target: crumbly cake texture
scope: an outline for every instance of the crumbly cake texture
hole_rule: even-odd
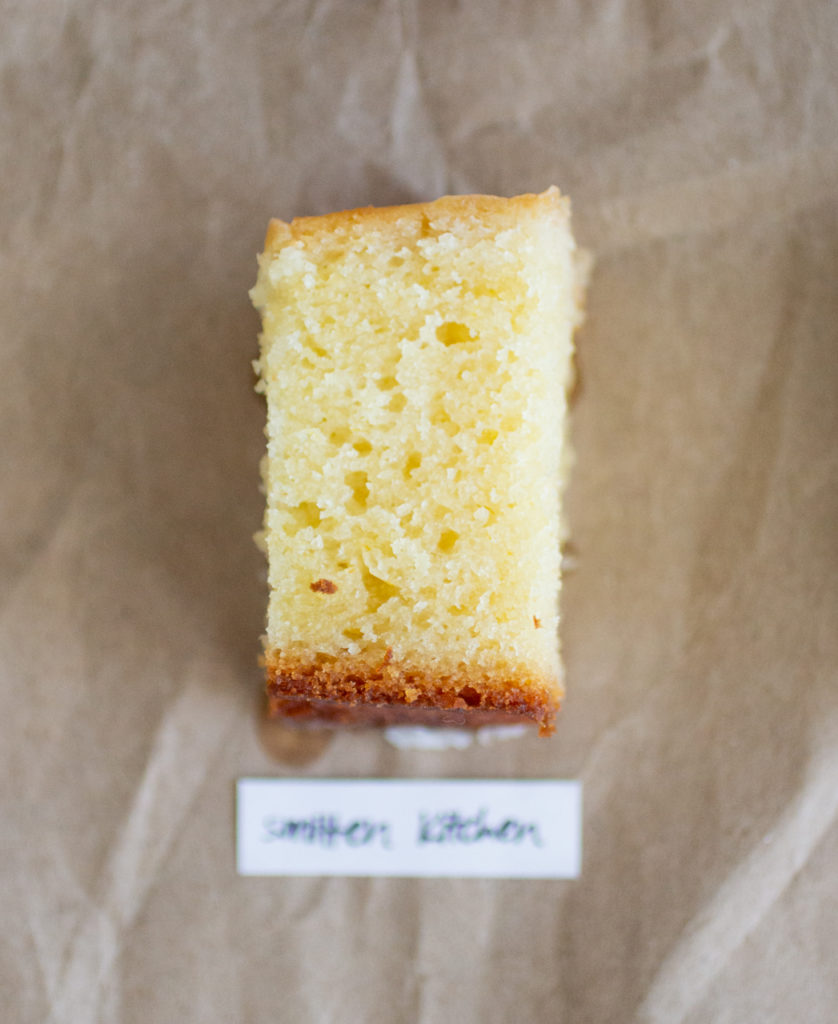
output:
[[[567,200],[553,187],[543,194],[513,197],[461,196],[401,207],[369,208],[284,222],[271,220],[252,298],[262,316],[258,387],[267,396],[267,454],[262,466],[267,505],[262,538],[268,559],[270,593],[265,651],[268,691],[275,714],[344,724],[388,724],[401,721],[461,725],[532,720],[549,734],[563,694],[558,639],[562,491],[569,463],[565,427],[573,332],[580,319],[580,280]]]

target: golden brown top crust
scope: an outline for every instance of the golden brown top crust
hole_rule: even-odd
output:
[[[293,241],[315,241],[319,237],[357,226],[363,229],[380,229],[397,225],[420,234],[425,226],[432,222],[436,231],[446,231],[465,218],[482,218],[507,214],[536,213],[569,216],[570,207],[568,198],[563,196],[554,185],[541,194],[525,194],[509,198],[486,195],[468,195],[446,196],[430,202],[384,207],[364,207],[317,216],[298,217],[287,223],[278,219],[271,219],[266,233],[265,252],[276,251]]]

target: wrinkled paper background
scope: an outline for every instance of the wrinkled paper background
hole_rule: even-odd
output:
[[[0,1],[0,432],[0,665],[3,769],[0,966],[3,1021],[66,1024],[238,1021],[829,1022],[838,1015],[838,6],[827,2],[354,2]],[[569,499],[578,564],[566,584],[563,608],[569,696],[557,734],[438,754],[395,750],[377,733],[301,738],[260,725],[258,650],[265,602],[264,565],[250,538],[259,525],[263,406],[252,390],[257,321],[247,297],[268,218],[475,191],[511,194],[556,184],[573,197],[577,235],[598,257],[580,349],[581,388],[573,422],[578,461]],[[234,871],[233,781],[241,775],[581,777],[585,785],[584,872],[579,882],[237,878]]]

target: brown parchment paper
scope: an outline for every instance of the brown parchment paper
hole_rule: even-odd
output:
[[[158,1022],[828,1022],[838,1016],[838,8],[830,2],[313,2],[9,0],[0,4],[0,648],[2,782],[0,980],[3,1021],[87,1024]],[[579,357],[581,388],[573,417],[577,464],[569,499],[577,564],[564,589],[564,638],[569,694],[557,734],[439,753],[394,750],[378,733],[299,738],[260,727],[258,649],[265,602],[264,565],[250,538],[259,525],[263,407],[252,391],[257,319],[246,298],[268,218],[473,191],[512,194],[554,184],[572,195],[578,239],[598,254]],[[580,777],[585,785],[584,872],[577,882],[237,878],[234,871],[233,781],[247,775]]]

